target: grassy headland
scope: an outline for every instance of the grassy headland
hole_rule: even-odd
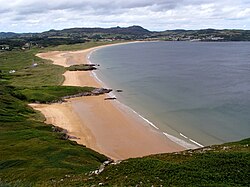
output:
[[[93,91],[94,88],[90,87],[82,87],[64,86],[45,86],[41,87],[28,87],[30,88],[17,87],[16,86],[15,91],[12,92],[12,95],[24,101],[26,101],[30,103],[38,102],[41,103],[48,103],[61,101],[63,97],[77,94],[86,92],[90,92]]]

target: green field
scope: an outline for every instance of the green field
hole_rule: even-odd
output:
[[[237,142],[190,151],[186,151],[178,153],[164,154],[126,160],[117,165],[112,165],[106,166],[105,170],[99,175],[89,175],[89,172],[96,170],[108,158],[73,141],[65,140],[64,133],[53,132],[53,127],[44,123],[44,118],[39,112],[35,111],[27,105],[30,102],[39,102],[43,103],[57,101],[66,96],[92,90],[94,88],[83,87],[60,86],[64,80],[62,74],[67,70],[63,67],[52,65],[51,62],[36,57],[35,54],[39,52],[51,50],[74,50],[83,49],[107,43],[88,43],[68,46],[60,46],[47,49],[33,49],[26,51],[16,51],[0,53],[0,165],[0,187],[19,186],[96,186],[100,184],[107,186],[249,186],[250,182],[250,139]],[[9,73],[10,70],[15,70],[15,73]],[[32,66],[36,62],[36,67]]]
[[[60,85],[64,81],[64,77],[61,75],[65,72],[65,68],[60,66],[52,65],[51,62],[41,59],[35,56],[39,51],[38,49],[34,49],[27,51],[17,51],[1,53],[0,56],[0,68],[4,75],[3,75],[5,79],[0,81],[8,80],[9,85],[27,87],[37,86]],[[15,70],[15,73],[9,74],[9,70]],[[35,67],[32,67],[33,63],[39,64]]]

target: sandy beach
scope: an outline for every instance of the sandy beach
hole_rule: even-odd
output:
[[[139,157],[159,153],[174,152],[186,149],[170,140],[159,131],[151,126],[145,121],[129,110],[114,100],[104,100],[107,95],[103,95],[99,96],[93,96],[70,99],[66,102],[61,104],[52,104],[48,105],[40,104],[31,104],[32,107],[42,112],[46,118],[46,123],[55,125],[67,129],[69,135],[79,138],[73,140],[107,156],[115,160],[121,160],[134,157]],[[89,49],[80,51],[69,52],[62,52],[56,51],[36,55],[42,58],[51,60],[55,64],[67,67],[74,64],[84,64],[89,63],[87,59],[89,53],[94,50],[98,49],[99,47]],[[63,85],[80,86],[85,86],[102,87],[93,76],[91,72],[81,72],[83,71],[71,72],[68,71],[64,73],[65,79]]]

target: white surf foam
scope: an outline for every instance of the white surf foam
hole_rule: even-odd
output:
[[[194,149],[198,148],[196,145],[189,143],[183,140],[171,135],[167,133],[163,132],[163,134],[169,138],[169,139],[178,144],[188,149]]]
[[[187,139],[189,138],[181,133],[179,133],[181,136]]]
[[[197,142],[189,138],[189,140],[200,147],[204,147],[204,146]]]
[[[188,140],[196,145],[198,145],[200,147],[205,147],[203,145],[189,138],[183,134],[181,133],[179,133],[180,135],[186,139],[188,139]]]
[[[132,112],[141,119],[145,121],[145,122],[153,127],[158,130],[160,129],[155,125],[153,124],[155,123],[153,123],[137,112],[131,108],[117,100],[116,102],[119,103],[120,106],[124,106],[122,107],[125,108],[127,110]]]

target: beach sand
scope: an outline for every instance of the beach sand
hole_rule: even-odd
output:
[[[163,133],[151,126],[144,120],[125,107],[114,100],[103,100],[108,95],[103,95],[99,96],[93,96],[76,98],[67,100],[67,102],[60,104],[52,104],[48,105],[40,104],[31,104],[33,108],[42,112],[46,118],[46,123],[55,125],[67,129],[69,135],[79,138],[73,140],[107,156],[115,160],[121,160],[129,158],[145,156],[152,154],[181,151],[185,149],[164,136]],[[89,63],[87,59],[89,53],[94,50],[95,50],[101,47],[96,47],[90,49],[72,52],[50,52],[36,55],[42,58],[52,60],[54,64],[60,65],[66,67],[75,64],[84,64]],[[91,72],[81,72],[83,71],[71,72],[68,71],[64,74],[65,78],[63,85],[80,86],[86,86],[101,87],[100,83],[94,78]]]

